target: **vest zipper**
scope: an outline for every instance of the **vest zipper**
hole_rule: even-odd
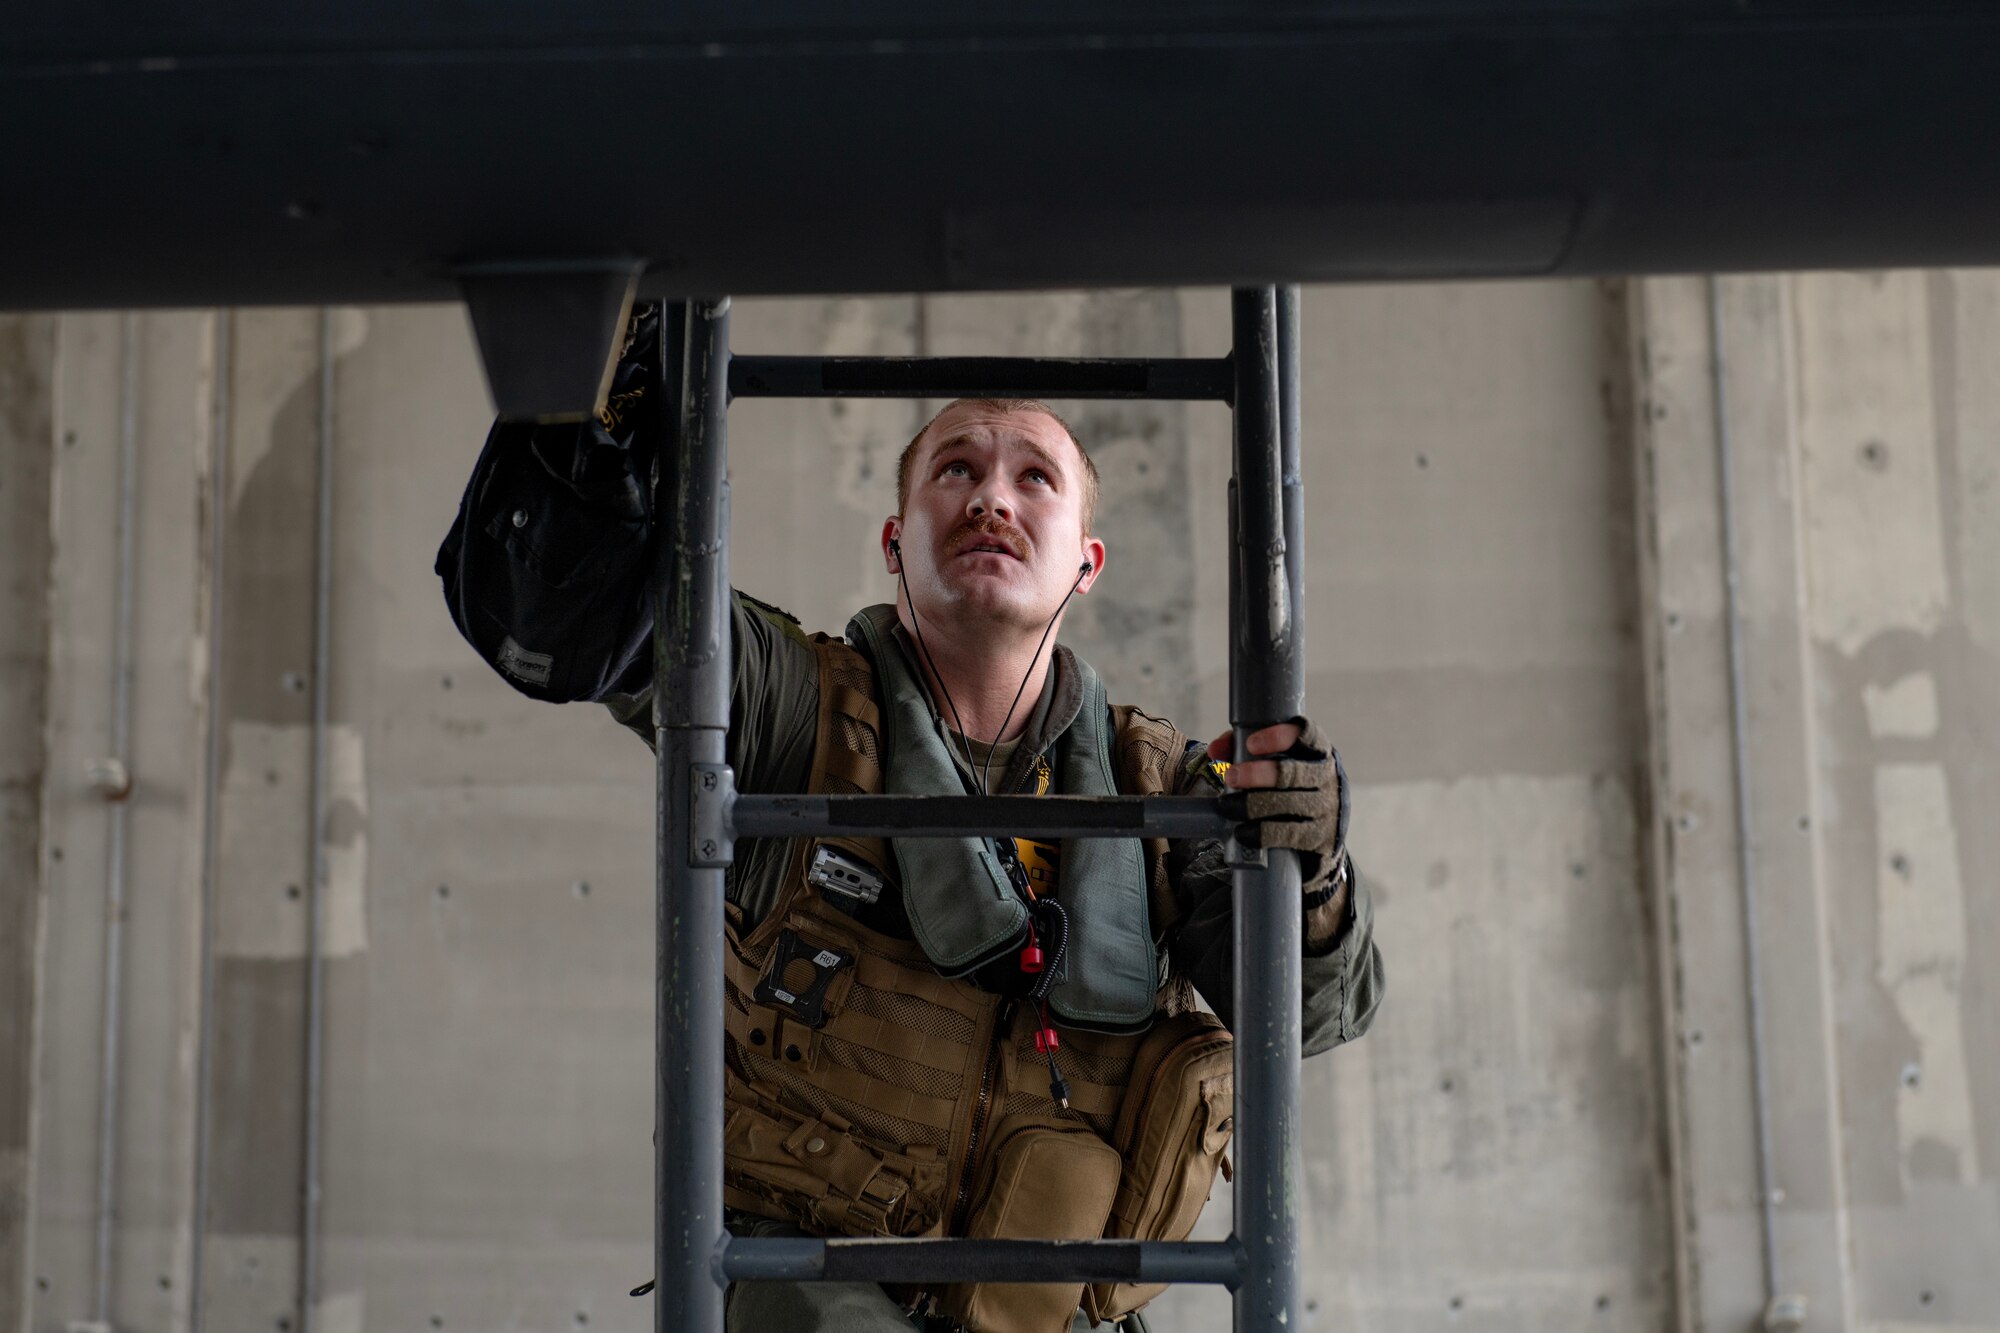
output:
[[[998,1076],[1003,1042],[1010,1039],[1014,1001],[1002,1001],[997,1011],[961,1171],[961,1181],[954,1207],[951,1235],[964,1235],[975,1179],[975,1167],[982,1138],[988,1122],[994,1085]]]
[[[975,1183],[978,1154],[990,1115],[994,1085],[997,1080],[1004,1042],[1011,1039],[1011,1023],[1015,1000],[1003,1000],[997,1009],[965,1154],[949,1235],[964,1235]],[[1030,763],[1024,777],[1011,794],[1025,794],[1034,773],[1034,764]]]

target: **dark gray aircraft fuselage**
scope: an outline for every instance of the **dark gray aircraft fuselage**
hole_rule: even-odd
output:
[[[476,6],[427,0],[220,0],[177,8],[89,1],[21,8],[0,37],[0,306],[29,307],[457,299],[462,267],[639,263],[652,293],[798,293],[1963,263],[2000,261],[2000,5],[1933,0],[1352,0],[1076,0],[1036,5],[994,0],[759,0],[758,4],[489,0]]]

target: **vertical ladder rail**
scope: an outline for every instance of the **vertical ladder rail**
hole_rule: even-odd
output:
[[[723,1233],[723,1028],[724,860],[695,846],[691,800],[696,782],[722,779],[729,711],[730,670],[726,432],[729,301],[669,303],[662,311],[661,396],[668,423],[655,472],[654,715],[657,773],[657,1004],[655,1328],[688,1333],[721,1333],[724,1289],[717,1273]]]
[[[1236,1139],[1235,1235],[1243,1257],[1242,1276],[1235,1293],[1234,1324],[1239,1333],[1297,1328],[1302,1317],[1298,1236],[1302,1171],[1298,1133],[1299,1072],[1301,1041],[1301,945],[1300,870],[1295,852],[1270,850],[1259,858],[1232,845],[1235,937]],[[1230,676],[1231,714],[1238,760],[1249,732],[1300,714],[1303,689],[1298,570],[1297,289],[1249,288],[1233,292],[1232,311],[1236,388],[1233,480]]]

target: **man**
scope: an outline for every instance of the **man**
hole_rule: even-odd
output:
[[[1231,1131],[1228,1019],[1233,995],[1231,883],[1219,841],[1077,840],[1063,846],[1005,839],[745,841],[729,871],[727,1221],[736,1233],[1185,1238],[1206,1199]],[[897,509],[878,537],[897,600],[856,614],[844,640],[808,635],[785,612],[736,595],[729,758],[744,792],[1235,793],[1245,841],[1300,851],[1304,892],[1304,1052],[1313,1055],[1366,1030],[1383,989],[1368,898],[1346,855],[1346,788],[1337,759],[1310,722],[1294,718],[1249,737],[1250,760],[1228,766],[1229,733],[1204,746],[1135,708],[1110,706],[1095,671],[1054,640],[1068,604],[1103,576],[1109,553],[1093,530],[1096,469],[1068,426],[1040,402],[958,400],[921,430],[899,461]],[[657,444],[657,311],[636,317],[604,415],[580,427],[495,426],[437,562],[454,618],[469,640],[514,686],[539,699],[595,699],[650,739],[649,477]],[[975,1333],[1061,1333],[1072,1324],[1133,1318],[1158,1287],[958,1284],[928,1291],[857,1284],[754,1283],[731,1290],[729,1328],[760,1333],[908,1333],[915,1319]]]

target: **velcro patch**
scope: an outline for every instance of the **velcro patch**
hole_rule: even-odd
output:
[[[552,654],[538,653],[527,650],[510,636],[505,637],[499,651],[496,664],[503,672],[526,683],[546,687],[550,682],[555,659]]]
[[[1231,765],[1227,762],[1215,760],[1208,757],[1206,746],[1198,742],[1190,742],[1184,758],[1184,767],[1189,776],[1204,779],[1214,790],[1226,790],[1226,775]]]

